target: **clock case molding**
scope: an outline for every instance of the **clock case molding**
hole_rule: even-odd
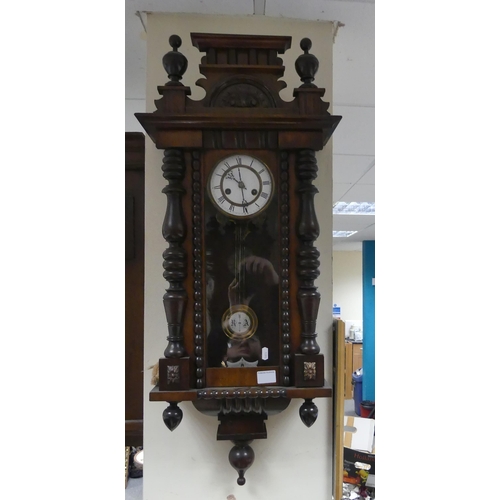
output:
[[[265,422],[268,416],[284,411],[292,398],[305,399],[299,411],[301,421],[310,428],[319,414],[313,398],[332,396],[332,389],[324,380],[324,358],[320,351],[315,332],[320,296],[314,281],[319,275],[319,252],[314,245],[320,230],[314,207],[314,196],[318,191],[314,184],[318,169],[315,153],[325,146],[342,117],[328,114],[329,103],[321,101],[325,91],[313,83],[319,60],[310,52],[312,42],[305,37],[300,43],[303,54],[296,59],[295,68],[302,83],[294,90],[292,102],[283,101],[278,93],[287,85],[281,78],[286,70],[278,56],[290,48],[292,40],[290,36],[264,36],[191,33],[191,41],[204,55],[198,68],[204,77],[195,83],[206,91],[205,97],[197,101],[190,99],[191,89],[180,82],[189,62],[179,50],[181,38],[173,34],[168,41],[172,48],[162,59],[170,82],[157,88],[161,97],[155,101],[156,111],[135,115],[157,148],[164,151],[162,170],[168,184],[164,187],[167,203],[162,233],[169,245],[163,254],[164,277],[170,284],[163,297],[167,328],[167,346],[159,364],[159,382],[149,394],[150,401],[169,402],[162,419],[171,431],[183,420],[179,402],[190,401],[201,412],[218,417],[220,422],[217,433],[217,440],[231,440],[234,444],[228,459],[238,473],[238,484],[245,484],[244,473],[253,462],[254,454],[249,442],[267,437]],[[268,159],[278,188],[280,255],[279,283],[280,363],[274,367],[217,368],[207,366],[206,356],[205,251],[204,244],[203,205],[209,202],[205,182],[215,159],[239,152]],[[276,370],[277,383],[258,385],[257,371]]]

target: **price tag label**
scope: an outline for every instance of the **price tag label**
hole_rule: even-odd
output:
[[[277,380],[276,375],[276,370],[268,370],[264,371],[261,371],[257,372],[257,383],[260,384],[265,384],[276,383]]]

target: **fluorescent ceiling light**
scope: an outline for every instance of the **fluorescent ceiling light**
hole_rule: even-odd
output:
[[[350,236],[358,232],[359,231],[333,231],[333,237],[343,237],[345,238]]]
[[[354,202],[349,203],[343,202],[336,202],[333,207],[333,214],[340,215],[375,215],[375,203],[361,202],[362,203]]]

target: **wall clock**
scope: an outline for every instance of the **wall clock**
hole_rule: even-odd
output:
[[[169,81],[160,88],[155,112],[135,114],[155,145],[164,152],[162,171],[167,184],[163,190],[167,198],[163,234],[168,244],[164,254],[164,276],[170,285],[163,297],[166,318],[168,343],[159,362],[159,384],[150,392],[150,401],[168,402],[162,418],[171,431],[182,422],[181,402],[191,402],[199,411],[218,418],[217,439],[234,442],[228,460],[238,473],[237,484],[245,484],[245,472],[255,460],[251,440],[267,438],[266,419],[285,410],[293,398],[304,399],[298,414],[308,428],[316,420],[318,411],[314,398],[332,396],[332,389],[324,381],[325,365],[315,331],[320,295],[314,283],[319,274],[319,253],[314,244],[320,230],[313,201],[318,189],[314,184],[318,169],[315,153],[324,147],[342,117],[328,114],[328,103],[321,101],[325,91],[313,84],[319,60],[309,52],[312,42],[306,38],[299,43],[303,52],[294,65],[301,83],[294,91],[294,101],[284,102],[278,94],[286,85],[281,79],[285,69],[278,55],[291,47],[291,37],[191,33],[191,41],[203,54],[199,71],[206,77],[196,81],[207,93],[201,101],[189,99],[190,89],[181,83],[188,62],[179,50],[182,40],[174,34],[169,40],[172,49],[162,59]]]

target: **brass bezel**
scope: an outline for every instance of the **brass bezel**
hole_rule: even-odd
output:
[[[226,310],[222,318],[222,327],[225,334],[229,339],[234,340],[245,340],[251,338],[255,333],[257,329],[258,325],[258,319],[256,313],[250,307],[246,305],[241,304],[231,306]],[[242,335],[233,333],[229,326],[229,320],[231,316],[238,312],[243,312],[249,316],[251,320],[251,327],[248,332]]]

